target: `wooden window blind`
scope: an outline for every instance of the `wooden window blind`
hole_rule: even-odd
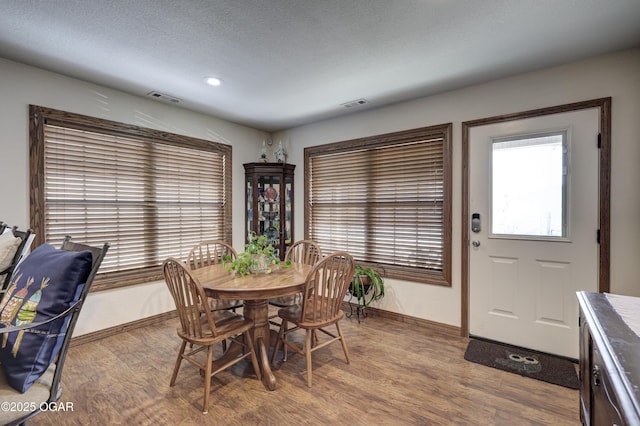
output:
[[[360,263],[379,267],[387,277],[451,286],[451,124],[436,126],[305,148],[305,237],[316,241],[326,253],[341,250],[347,251]]]
[[[208,239],[218,239],[231,242],[231,146],[59,111],[32,106],[32,177],[38,183],[33,186],[32,224],[41,240],[35,244],[45,242],[57,245],[68,235],[80,242],[95,245],[108,241],[111,247],[101,266],[101,273],[95,285],[98,289],[161,279],[160,265],[169,255],[185,260],[189,251],[195,244]]]

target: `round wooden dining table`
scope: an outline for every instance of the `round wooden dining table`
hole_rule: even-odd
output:
[[[243,315],[253,321],[253,327],[251,331],[255,350],[261,370],[263,383],[267,389],[272,390],[276,389],[276,380],[269,363],[269,350],[271,346],[268,307],[268,300],[272,298],[294,294],[303,290],[307,276],[312,266],[304,264],[295,263],[290,266],[277,266],[269,273],[250,274],[244,276],[230,272],[221,264],[213,265],[190,271],[192,275],[197,278],[208,296],[218,299],[244,300]],[[228,357],[234,356],[241,347],[231,344],[224,356],[217,362],[224,363]]]

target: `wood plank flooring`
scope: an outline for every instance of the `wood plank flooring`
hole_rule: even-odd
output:
[[[74,411],[41,413],[29,425],[334,425],[579,425],[579,392],[468,362],[463,359],[468,339],[430,329],[370,315],[360,323],[353,319],[344,319],[342,323],[351,357],[351,365],[346,364],[339,342],[313,353],[313,388],[306,388],[305,359],[294,353],[275,373],[278,383],[276,391],[267,391],[255,377],[249,364],[243,363],[213,378],[209,414],[201,414],[203,384],[195,367],[183,362],[175,388],[168,387],[179,344],[175,331],[178,319],[173,319],[70,348],[65,368],[61,401],[72,403]]]

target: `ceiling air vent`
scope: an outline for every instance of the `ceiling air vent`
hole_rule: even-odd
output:
[[[152,91],[146,94],[149,96],[155,99],[167,102],[174,103],[179,103],[182,101],[181,100],[172,96],[160,93],[156,91]]]
[[[350,108],[358,106],[361,106],[369,103],[366,99],[363,98],[359,99],[340,104],[342,106],[346,108]]]

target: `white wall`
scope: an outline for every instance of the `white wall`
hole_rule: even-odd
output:
[[[433,321],[459,326],[461,315],[461,241],[461,122],[470,120],[603,97],[612,97],[612,186],[611,209],[611,292],[640,296],[640,166],[640,50],[636,49],[550,69],[543,70],[450,92],[295,128],[274,134],[273,141],[284,140],[288,153],[288,161],[303,168],[303,149],[309,146],[449,122],[454,123],[453,138],[453,284],[451,288],[386,279],[388,291],[384,299],[375,305],[383,309]],[[301,169],[296,175],[297,200],[302,200],[303,177]],[[298,219],[295,224],[295,238],[301,238],[304,234],[303,222]],[[302,218],[304,212],[302,203],[296,203],[295,218]]]
[[[232,167],[234,186],[232,196],[234,218],[241,219],[244,211],[244,174],[243,163],[256,160],[259,156],[261,141],[267,137],[267,133],[208,116],[184,110],[156,101],[130,95],[6,60],[0,59],[0,191],[4,196],[0,206],[0,220],[25,229],[29,224],[29,146],[28,105],[33,104],[155,129],[233,145]],[[136,286],[90,293],[75,332],[75,336],[129,322],[175,309],[164,282],[160,281]],[[243,220],[235,220],[233,231],[233,244],[238,249],[242,249],[244,240]]]
[[[274,147],[282,138],[288,153],[287,161],[297,165],[296,174],[295,238],[303,237],[303,147],[453,121],[454,168],[453,175],[453,286],[448,288],[387,279],[388,294],[377,306],[395,312],[456,326],[460,326],[461,122],[496,115],[603,97],[612,96],[612,119],[611,292],[640,296],[640,198],[640,96],[640,50],[636,49],[489,83],[300,127],[273,135]],[[257,159],[265,133],[218,119],[180,109],[0,59],[0,190],[6,196],[0,206],[0,219],[26,228],[29,222],[28,131],[28,104],[35,104],[225,143],[233,145],[233,206],[234,218],[233,239],[235,248],[242,249],[244,234],[243,163]],[[173,309],[168,293],[161,282],[90,294],[76,331],[78,335],[125,323]]]

